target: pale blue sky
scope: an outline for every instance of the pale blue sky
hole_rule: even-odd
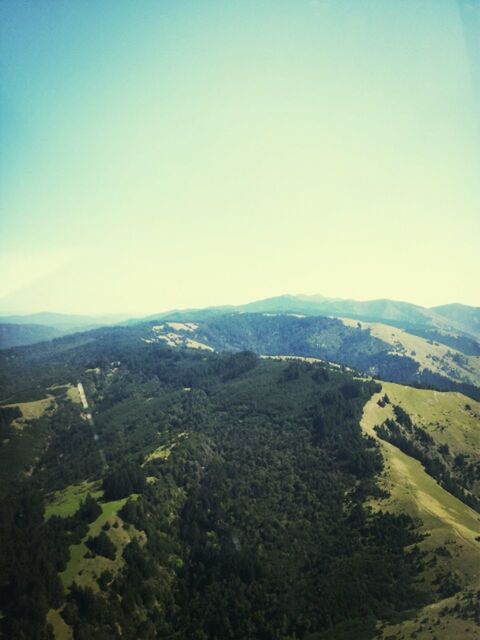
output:
[[[479,108],[480,5],[478,0],[280,0],[32,1],[3,0],[0,4],[1,33],[0,178],[0,311],[124,312],[148,313],[175,307],[236,303],[288,292],[366,299],[386,297],[430,305],[456,301],[480,306],[479,276],[480,160]]]

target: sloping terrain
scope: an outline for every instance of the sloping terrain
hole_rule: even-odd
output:
[[[32,344],[57,337],[61,336],[63,332],[55,328],[38,324],[23,324],[3,323],[0,318],[0,349]]]
[[[362,322],[350,319],[342,318],[343,322],[348,326],[355,327],[370,331],[371,335],[391,345],[390,353],[400,356],[408,356],[418,363],[420,375],[427,370],[439,375],[477,386],[480,384],[480,355],[466,355],[460,350],[430,339],[423,338],[387,324]]]
[[[372,442],[363,438],[359,425],[363,406],[377,385],[321,364],[260,360],[251,353],[218,355],[199,350],[173,348],[141,341],[136,334],[117,332],[57,353],[37,354],[37,362],[21,358],[12,369],[10,394],[16,384],[22,397],[42,389],[64,389],[55,396],[55,411],[49,416],[46,443],[30,476],[17,476],[0,503],[0,588],[1,628],[8,639],[42,636],[47,612],[58,638],[163,638],[259,638],[327,638],[332,631],[342,638],[373,638],[377,619],[394,620],[415,606],[418,596],[414,581],[422,563],[417,553],[406,551],[420,540],[410,519],[369,512],[362,507],[366,498],[373,497],[380,460]],[[94,420],[85,420],[83,407],[64,386],[81,380]],[[43,417],[31,423],[32,434]],[[30,377],[22,375],[27,366]]]
[[[211,307],[204,309],[191,309],[170,311],[150,316],[143,320],[152,320],[156,319],[169,320],[173,319],[198,321],[210,319],[215,316],[236,313],[258,313],[297,314],[315,316],[346,317],[371,322],[378,322],[414,331],[442,331],[456,335],[467,336],[476,340],[480,340],[479,308],[456,304],[428,308],[406,302],[384,299],[364,301],[303,295],[283,295],[236,306]]]
[[[433,311],[458,327],[462,327],[462,330],[480,339],[480,308],[459,304],[448,304],[433,308]]]
[[[247,349],[264,355],[293,355],[318,358],[352,367],[370,375],[403,383],[433,385],[441,389],[456,389],[480,397],[480,355],[466,355],[459,350],[429,339],[414,335],[392,326],[375,323],[367,323],[355,320],[285,314],[253,313],[243,313],[217,316],[206,320],[192,321],[167,320],[163,322],[137,325],[146,329],[142,339],[148,342],[162,341],[172,346],[188,346],[219,351],[236,351]]]
[[[208,324],[173,321],[131,328],[103,329],[28,348],[11,349],[0,354],[3,405],[0,412],[5,438],[0,447],[0,466],[5,474],[0,505],[0,628],[8,639],[43,637],[46,615],[58,639],[183,638],[304,640],[396,638],[474,638],[478,628],[480,514],[466,504],[479,495],[477,482],[480,404],[461,394],[440,392],[375,381],[324,362],[263,358],[239,350],[237,341],[250,330],[252,342],[280,348],[291,326],[317,328],[326,356],[355,333],[351,353],[384,343],[366,331],[329,318],[298,318],[244,314],[234,317],[224,338],[238,352],[215,354],[204,348],[187,348],[187,340],[208,346],[221,318]],[[78,382],[87,398],[89,417],[80,399]],[[26,459],[11,456],[18,444]]]
[[[86,316],[51,313],[37,313],[21,315],[8,315],[0,314],[0,350],[18,346],[35,344],[40,342],[49,340],[73,333],[118,323],[126,319],[126,315]]]
[[[426,472],[422,463],[380,438],[375,427],[388,419],[395,420],[394,406],[401,406],[411,417],[414,422],[426,429],[440,446],[448,444],[453,451],[462,452],[480,462],[480,450],[478,446],[480,435],[480,405],[459,394],[414,389],[390,383],[382,383],[382,391],[374,395],[365,407],[361,425],[365,432],[379,443],[385,462],[383,485],[389,497],[372,501],[373,508],[397,513],[406,513],[421,522],[421,529],[427,535],[419,546],[426,555],[425,569],[422,573],[423,589],[436,593],[436,602],[426,606],[411,619],[396,625],[386,625],[378,637],[384,638],[395,637],[399,640],[413,637],[446,639],[455,638],[472,639],[478,637],[480,612],[476,595],[480,593],[480,515],[444,489]],[[382,400],[386,393],[389,401],[385,405]],[[469,605],[472,593],[474,605]]]

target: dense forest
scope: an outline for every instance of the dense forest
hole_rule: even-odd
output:
[[[422,563],[415,523],[406,517],[368,510],[364,500],[380,492],[375,481],[383,462],[374,441],[362,435],[359,425],[363,404],[379,386],[327,365],[259,360],[252,352],[215,355],[129,341],[122,330],[108,330],[100,339],[53,352],[46,346],[30,355],[21,350],[2,353],[10,373],[5,392],[25,402],[53,393],[56,408],[1,442],[0,461],[5,470],[0,511],[0,636],[11,640],[53,638],[46,613],[57,609],[77,639],[138,638],[218,639],[371,638],[378,619],[399,620],[404,612],[422,604],[414,582]],[[85,544],[85,558],[102,559],[113,566],[83,586],[63,579],[75,545]],[[94,484],[96,498],[87,493],[73,514],[45,516],[55,493],[86,481]],[[90,425],[63,386],[82,380],[95,420]],[[28,449],[34,444],[36,456],[27,476],[21,458],[10,453],[23,442]],[[95,536],[90,533],[106,507],[119,504],[118,519],[107,521]],[[114,544],[118,525],[130,540],[121,548]],[[2,429],[8,429],[17,412],[2,411]]]

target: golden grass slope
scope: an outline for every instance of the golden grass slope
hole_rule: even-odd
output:
[[[457,595],[423,608],[417,618],[379,630],[378,639],[393,636],[398,640],[414,637],[429,639],[445,640],[452,638],[474,639],[479,637],[479,629],[470,621],[461,620],[451,615],[441,616],[440,612],[444,607],[462,599],[465,591],[470,588],[480,589],[480,542],[475,539],[480,534],[480,515],[447,492],[431,477],[426,473],[421,464],[390,444],[378,439],[373,427],[393,415],[392,404],[382,408],[376,402],[386,392],[391,401],[402,406],[416,422],[425,426],[434,424],[438,417],[449,417],[451,432],[460,431],[448,437],[464,446],[476,441],[478,425],[465,418],[465,405],[473,402],[460,394],[419,390],[390,383],[382,383],[382,392],[373,396],[365,406],[361,426],[365,433],[375,438],[380,446],[385,464],[385,470],[382,479],[383,486],[390,493],[389,497],[372,503],[372,508],[405,513],[421,521],[421,531],[427,536],[418,546],[427,553],[427,561],[435,559],[435,567],[427,568],[423,575],[425,591],[431,591],[434,587],[433,583],[438,572],[453,574],[463,590]],[[445,547],[451,555],[445,556],[434,553],[440,547]]]
[[[418,363],[421,371],[427,369],[460,382],[464,382],[475,385],[480,385],[480,356],[468,356],[453,348],[418,336],[413,335],[404,330],[386,324],[365,322],[344,318],[340,318],[346,326],[357,327],[370,330],[371,335],[387,343],[392,346],[391,353],[408,356]]]
[[[454,455],[460,453],[468,455],[480,456],[480,402],[476,401],[456,392],[441,392],[430,390],[418,389],[394,383],[381,383],[392,403],[399,405],[410,415],[414,423],[426,430],[438,444],[447,444]]]
[[[54,395],[48,393],[45,398],[38,400],[26,402],[3,404],[1,406],[7,408],[18,407],[22,414],[20,418],[13,420],[11,426],[17,429],[21,430],[30,422],[38,419],[44,415],[50,415],[55,410],[57,406]],[[65,394],[68,399],[75,403],[81,402],[78,391],[74,386],[70,384],[64,385],[56,385],[49,388],[53,390],[60,389],[65,389]]]

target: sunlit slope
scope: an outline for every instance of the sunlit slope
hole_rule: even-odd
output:
[[[472,620],[464,620],[448,612],[441,613],[445,608],[455,606],[458,601],[462,607],[469,589],[479,590],[480,586],[480,542],[476,539],[480,533],[480,515],[451,495],[426,473],[421,464],[392,445],[379,439],[373,427],[394,416],[391,403],[382,408],[377,402],[386,392],[393,404],[399,404],[409,413],[414,421],[433,432],[437,420],[449,421],[449,435],[445,435],[446,429],[440,433],[444,439],[448,437],[455,446],[472,448],[478,437],[478,422],[466,414],[465,405],[473,406],[472,402],[461,394],[419,390],[391,383],[382,383],[382,392],[373,396],[365,407],[361,424],[364,431],[379,442],[385,462],[383,485],[389,494],[388,498],[376,501],[372,507],[397,512],[405,512],[421,521],[421,531],[427,535],[419,547],[427,553],[427,567],[422,577],[426,591],[437,590],[438,602],[425,607],[416,618],[398,625],[386,627],[379,636],[384,638],[397,633],[398,640],[409,637],[411,633],[417,632],[419,637],[427,639],[435,637],[439,640],[456,637],[468,639],[478,637],[479,629]],[[452,580],[461,589],[452,597],[446,597],[440,592],[442,580]]]
[[[440,444],[448,444],[452,452],[480,456],[480,403],[459,393],[453,392],[441,392],[414,388],[394,383],[381,383],[392,403],[400,405],[411,417],[414,423],[423,427]]]
[[[345,325],[369,330],[372,336],[392,345],[391,353],[400,356],[408,356],[418,363],[420,372],[428,369],[434,373],[450,378],[459,382],[463,382],[480,386],[480,356],[466,355],[458,350],[435,341],[414,335],[404,330],[387,324],[366,322],[345,318],[341,318]]]

